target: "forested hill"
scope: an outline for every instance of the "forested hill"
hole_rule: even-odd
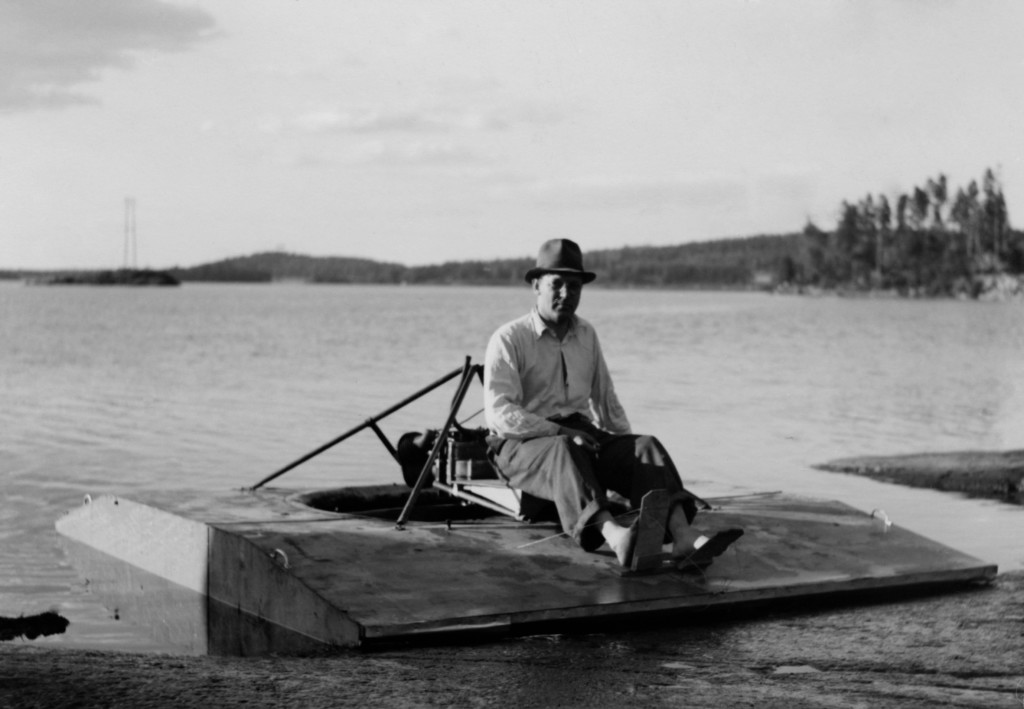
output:
[[[347,257],[317,257],[279,252],[265,252],[247,256],[236,257],[188,268],[176,268],[169,270],[173,275],[183,281],[258,282],[289,281],[294,280],[327,283],[396,283],[401,281],[406,267],[399,264]]]
[[[695,288],[743,288],[775,278],[781,263],[798,258],[804,239],[802,234],[717,240],[663,247],[647,246],[590,251],[585,254],[585,267],[597,273],[600,285]],[[522,283],[523,275],[534,264],[534,257],[483,261],[456,261],[424,266],[404,266],[400,264],[342,257],[316,257],[277,252],[267,252],[190,267],[170,269],[170,273],[182,281],[264,282],[298,280],[314,283],[380,283],[501,285]]]

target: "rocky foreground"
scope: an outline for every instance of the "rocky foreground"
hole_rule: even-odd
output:
[[[1024,707],[1024,572],[999,576],[991,585],[947,594],[837,607],[801,608],[769,615],[735,616],[702,625],[663,624],[592,635],[543,635],[467,646],[400,647],[368,653],[351,652],[310,658],[269,657],[253,659],[148,655],[54,649],[23,641],[0,644],[0,707],[183,707],[399,707],[719,707]]]
[[[870,456],[839,459],[815,467],[821,470],[860,475],[887,482],[983,497],[1018,504],[1024,504],[1024,449],[1002,452],[983,452],[977,451],[913,454],[893,456]]]

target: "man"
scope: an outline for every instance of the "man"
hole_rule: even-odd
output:
[[[666,526],[674,557],[687,564],[703,568],[743,532],[734,529],[707,539],[690,526],[696,511],[694,496],[685,491],[670,457],[656,437],[633,435],[626,414],[618,399],[594,328],[575,314],[584,285],[597,277],[584,269],[581,248],[569,239],[555,239],[542,244],[536,264],[525,276],[536,294],[536,305],[530,313],[499,328],[489,342],[485,359],[484,390],[486,422],[492,434],[489,440],[496,466],[512,487],[555,503],[563,529],[587,551],[594,551],[606,543],[623,566],[630,566],[637,529],[619,524],[610,510],[608,490],[628,498],[633,508],[637,508],[643,495],[653,489],[667,489],[673,501]]]

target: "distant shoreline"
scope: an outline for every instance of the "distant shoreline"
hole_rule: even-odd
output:
[[[809,247],[816,245],[815,237],[804,234],[762,236],[660,247],[643,246],[591,251],[586,256],[587,267],[598,275],[594,286],[626,289],[761,292],[790,295],[932,299],[993,300],[1024,300],[1024,271],[1018,262],[1024,261],[1024,232],[1013,232],[1011,257],[1005,264],[994,258],[974,267],[951,273],[930,271],[929,263],[910,261],[901,277],[884,278],[879,271],[844,278],[816,275],[797,268]],[[174,285],[187,282],[262,283],[495,286],[522,285],[524,273],[534,264],[532,258],[454,261],[439,264],[411,266],[362,258],[305,255],[277,251],[230,258],[190,267],[176,267],[159,270],[58,270],[44,271],[0,269],[0,278],[17,279],[31,284],[64,285]]]
[[[87,271],[56,273],[29,277],[24,279],[26,284],[48,286],[75,285],[106,286],[180,286],[180,281],[168,272],[148,269],[119,269],[117,270]]]
[[[597,275],[595,285],[602,287],[659,290],[742,291],[788,294],[980,300],[1024,299],[1024,232],[1006,228],[995,246],[987,241],[968,259],[954,248],[964,240],[960,232],[920,226],[895,231],[885,249],[865,250],[867,242],[852,250],[851,239],[839,239],[845,231],[825,232],[809,223],[802,232],[729,238],[662,246],[640,245],[586,251],[585,266]],[[180,282],[354,284],[498,286],[522,285],[525,273],[534,265],[534,257],[456,260],[420,265],[345,256],[314,256],[277,250],[232,257],[185,267],[175,266],[158,271]],[[118,284],[120,271],[0,269],[0,278],[57,280],[63,284]]]
[[[1024,278],[1010,277],[1001,280],[992,287],[980,289],[974,296],[964,293],[951,296],[918,291],[902,292],[895,289],[875,289],[823,288],[815,286],[792,286],[785,284],[772,288],[747,285],[712,284],[681,284],[663,285],[643,283],[594,283],[587,287],[591,290],[624,290],[715,293],[762,293],[767,295],[818,298],[942,301],[955,300],[969,300],[985,302],[1024,301]],[[279,286],[370,286],[393,287],[421,286],[442,288],[447,287],[477,287],[484,288],[519,287],[520,283],[466,280],[400,282],[384,281],[339,281],[286,278],[270,280],[254,280],[178,279],[164,271],[167,280],[113,280],[108,276],[109,272],[79,272],[72,274],[44,275],[18,275],[0,274],[0,283],[22,283],[33,286],[75,285],[84,286],[176,286],[192,284]]]

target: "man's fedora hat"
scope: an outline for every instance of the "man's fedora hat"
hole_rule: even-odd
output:
[[[581,249],[575,242],[568,239],[555,239],[545,242],[540,248],[535,267],[525,273],[525,281],[530,282],[535,278],[548,273],[556,273],[576,275],[581,277],[583,283],[588,283],[596,279],[596,273],[584,271]]]

